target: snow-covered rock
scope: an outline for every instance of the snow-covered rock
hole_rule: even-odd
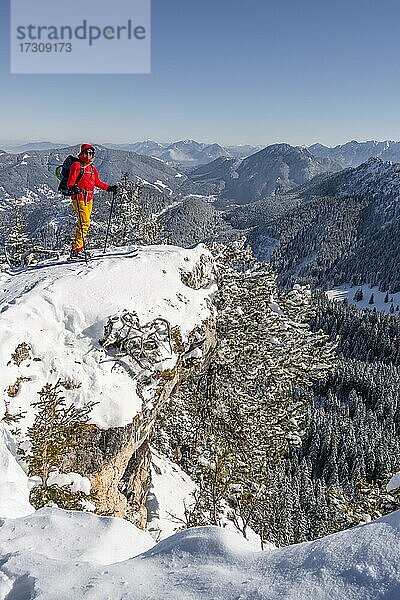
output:
[[[15,442],[11,433],[17,426],[11,421],[7,429],[8,442],[0,446],[0,483],[7,498],[10,492],[15,499],[15,510],[6,500],[0,499],[0,516],[22,516],[30,512],[28,486],[33,485],[15,462],[16,443],[24,445],[27,428],[33,424],[36,409],[32,405],[38,398],[38,393],[46,383],[62,382],[62,391],[67,403],[80,407],[90,402],[96,403],[90,415],[90,425],[80,444],[64,456],[62,472],[53,474],[50,483],[68,484],[75,490],[88,491],[91,485],[97,496],[96,506],[100,513],[123,517],[128,509],[128,498],[132,509],[141,515],[137,522],[144,526],[146,521],[144,483],[149,465],[148,439],[160,405],[168,400],[170,392],[179,381],[181,365],[185,351],[193,349],[192,342],[207,345],[207,324],[212,322],[211,297],[215,290],[210,254],[203,245],[189,250],[170,246],[134,248],[113,250],[104,256],[98,252],[89,264],[62,261],[43,264],[15,273],[0,273],[0,389],[4,391],[0,412],[0,418],[7,413],[7,418],[22,415],[17,427],[22,431]],[[123,353],[99,344],[110,316],[118,323],[125,312],[136,313],[141,326],[162,318],[165,327],[176,328],[179,344],[175,344],[172,337],[160,346],[160,362],[144,366]]]
[[[87,267],[83,264],[49,264],[11,275],[1,274],[0,353],[0,389],[6,390],[22,377],[16,396],[9,396],[10,412],[28,411],[22,424],[31,425],[33,415],[29,405],[37,399],[37,393],[47,381],[54,382],[60,378],[79,386],[64,391],[68,400],[80,404],[92,401],[97,403],[92,412],[91,421],[102,428],[121,427],[129,423],[142,407],[133,373],[115,368],[117,361],[108,356],[99,343],[109,316],[121,314],[124,310],[135,311],[143,324],[159,317],[167,319],[172,326],[179,326],[184,341],[194,328],[210,317],[209,298],[213,291],[212,285],[197,289],[191,288],[182,281],[181,273],[190,272],[208,252],[203,246],[188,250],[167,246],[158,246],[117,252],[103,257],[99,254]],[[25,342],[31,349],[31,355],[18,365],[12,356],[18,346]],[[167,367],[172,369],[178,357],[172,353]],[[208,271],[208,284],[212,280]]]

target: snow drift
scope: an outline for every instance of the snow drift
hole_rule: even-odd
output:
[[[400,511],[371,523],[312,542],[281,549],[255,552],[249,543],[236,533],[214,527],[200,527],[180,532],[152,547],[151,538],[128,523],[120,520],[52,509],[42,509],[29,517],[5,521],[0,528],[1,567],[0,572],[0,599],[12,598],[46,600],[107,600],[207,600],[265,600],[270,599],[311,600],[397,600],[400,596]]]

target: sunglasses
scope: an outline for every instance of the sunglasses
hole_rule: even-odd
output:
[[[89,155],[95,156],[93,155],[95,155],[95,151],[93,150],[88,149],[90,150],[86,150],[85,149],[84,154]]]

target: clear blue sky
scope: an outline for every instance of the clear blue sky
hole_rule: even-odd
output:
[[[189,138],[226,144],[249,143],[266,145],[283,141],[293,144],[310,144],[317,141],[332,146],[353,139],[400,139],[400,84],[399,77],[400,37],[400,3],[396,0],[247,0],[152,0],[152,75],[29,76],[9,74],[9,0],[1,0],[0,51],[1,105],[0,141],[47,140],[69,142],[130,142],[148,138],[165,141]]]

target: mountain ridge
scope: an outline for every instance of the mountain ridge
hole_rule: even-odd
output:
[[[321,144],[314,144],[308,147],[311,152],[319,158],[324,158],[337,161],[341,164],[342,168],[349,167],[355,167],[365,162],[372,157],[376,157],[394,162],[400,162],[400,142],[392,140],[377,141],[372,140],[361,142],[354,140],[332,147],[325,146]]]

